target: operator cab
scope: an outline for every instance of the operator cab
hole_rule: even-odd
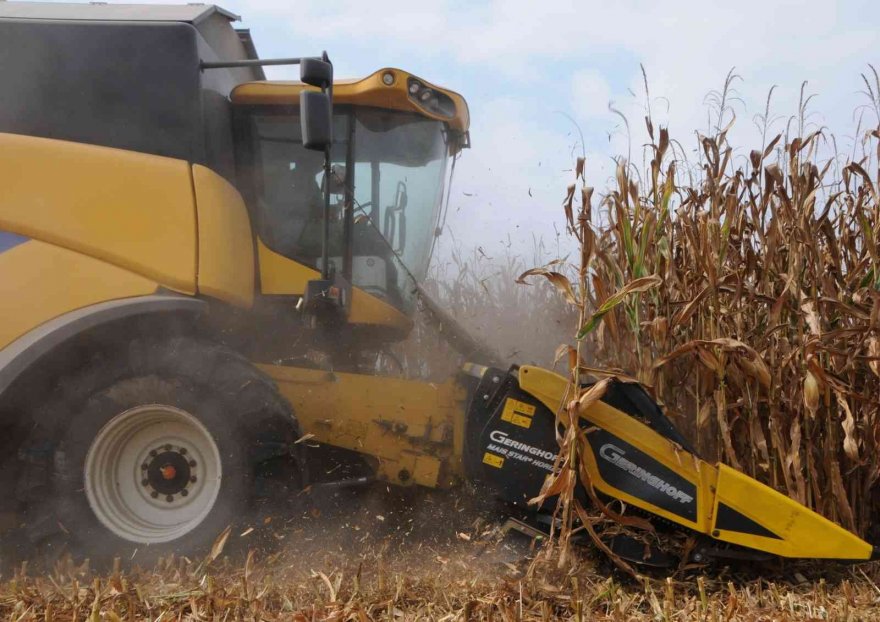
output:
[[[240,187],[247,198],[258,238],[263,295],[303,295],[306,280],[322,269],[322,239],[325,184],[329,184],[330,197],[328,255],[330,271],[354,286],[350,322],[407,325],[414,306],[415,284],[425,277],[450,170],[449,163],[467,144],[468,110],[461,96],[436,87],[397,69],[384,69],[360,81],[335,81],[333,93],[333,141],[330,149],[331,179],[324,179],[324,153],[304,148],[298,103],[299,93],[310,87],[294,82],[256,82],[239,85],[231,95],[235,107]]]

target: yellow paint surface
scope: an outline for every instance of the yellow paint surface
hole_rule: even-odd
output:
[[[198,217],[198,292],[241,306],[249,306],[253,303],[254,285],[254,251],[249,216],[241,195],[228,181],[202,165],[193,165],[193,175]]]
[[[461,456],[455,452],[456,425],[460,425],[460,414],[464,409],[464,391],[453,380],[439,384],[361,374],[351,374],[282,366],[260,365],[261,369],[275,380],[282,394],[291,402],[295,414],[304,432],[313,435],[317,441],[363,453],[377,459],[379,477],[398,484],[417,484],[432,487],[451,485],[461,473]]]
[[[145,277],[177,291],[194,294],[196,290],[196,219],[190,165],[184,161],[121,150],[63,141],[0,133],[0,229],[27,236],[88,255]]]
[[[870,559],[872,547],[850,532],[786,496],[721,463],[719,470],[716,504],[722,502],[776,534],[780,539],[753,535],[736,531],[719,530],[718,538],[729,542],[763,550],[786,557],[845,559]]]
[[[426,117],[447,122],[454,130],[465,131],[469,128],[469,113],[467,104],[463,97],[456,92],[436,86],[418,78],[426,86],[450,97],[456,107],[452,118],[436,114],[418,105],[410,99],[407,90],[408,79],[414,76],[403,70],[390,68],[380,70],[360,80],[338,80],[334,82],[333,102],[337,104],[349,104],[415,112]],[[231,97],[234,104],[241,105],[269,104],[274,105],[298,105],[300,92],[305,89],[312,90],[316,89],[298,82],[268,81],[243,83],[234,89]],[[394,83],[389,86],[383,83],[382,76],[389,71],[394,77]]]
[[[17,338],[43,323],[69,311],[108,300],[153,294],[158,286],[155,282],[109,264],[81,254],[32,239],[0,254],[0,347],[4,347]]]

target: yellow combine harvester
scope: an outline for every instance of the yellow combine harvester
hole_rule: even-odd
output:
[[[383,69],[359,81],[335,81],[328,57],[259,60],[248,32],[232,30],[233,15],[211,5],[93,5],[0,2],[0,496],[0,536],[5,550],[27,555],[66,551],[92,557],[197,553],[230,523],[245,522],[260,491],[292,496],[326,470],[327,461],[355,459],[371,477],[401,486],[450,487],[471,480],[520,507],[537,492],[556,458],[555,421],[567,380],[535,367],[502,369],[418,290],[427,269],[453,160],[468,143],[468,108],[462,96],[398,69]],[[597,490],[692,534],[698,542],[692,558],[784,556],[866,560],[876,555],[871,545],[739,472],[699,460],[642,388],[617,384],[583,420],[594,453],[587,457]],[[378,374],[377,357],[410,332],[417,295],[474,363],[443,384],[433,384]],[[266,81],[263,65],[299,64],[302,82]],[[307,435],[318,449],[295,442]]]

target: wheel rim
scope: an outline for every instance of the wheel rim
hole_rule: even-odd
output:
[[[215,441],[204,425],[188,412],[171,406],[154,404],[136,407],[116,415],[98,433],[90,446],[85,463],[84,482],[89,505],[100,522],[119,537],[135,543],[156,544],[176,540],[199,526],[215,505],[220,489],[222,473],[220,454]]]

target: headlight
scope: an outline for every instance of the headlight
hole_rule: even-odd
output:
[[[427,86],[415,78],[410,77],[407,86],[410,98],[418,107],[434,115],[450,118],[454,117],[455,113],[455,105],[452,99],[448,96]]]

